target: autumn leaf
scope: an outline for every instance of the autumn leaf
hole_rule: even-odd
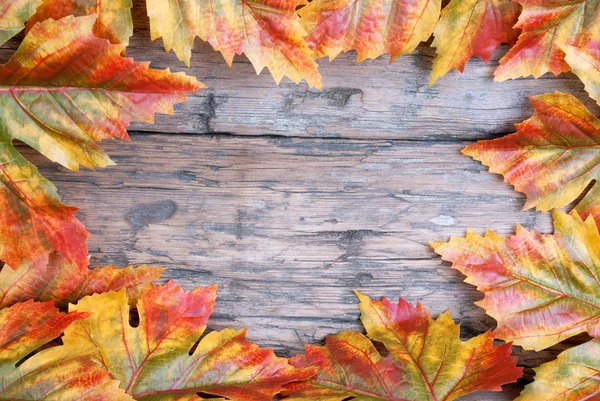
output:
[[[36,167],[27,161],[12,145],[12,139],[3,128],[0,128],[0,259],[15,267],[23,263],[30,263],[36,265],[45,265],[48,261],[48,254],[53,250],[58,250],[63,256],[83,269],[87,264],[87,252],[86,239],[88,234],[83,225],[73,216],[77,208],[63,205],[53,184],[40,175]],[[1,126],[5,121],[0,121]]]
[[[586,89],[590,96],[600,104],[600,42],[591,40],[584,46],[580,47],[564,45],[560,47],[565,53],[565,59],[574,72],[581,80],[584,84]]]
[[[111,44],[106,40],[95,37],[92,32],[96,16],[69,17],[56,21],[50,19],[34,26],[11,59],[0,67],[0,227],[0,258],[11,266],[19,266],[25,259],[34,264],[46,264],[48,254],[53,250],[58,250],[64,258],[82,268],[87,265],[86,231],[73,215],[76,209],[62,205],[53,185],[39,174],[36,168],[21,156],[12,145],[13,140],[21,140],[50,159],[76,171],[82,165],[88,168],[113,164],[96,143],[103,139],[116,137],[128,140],[126,129],[131,120],[152,122],[154,112],[173,113],[173,104],[185,100],[187,92],[194,92],[202,86],[198,81],[181,73],[173,74],[168,71],[150,70],[147,63],[140,63],[120,56],[125,46]]]
[[[20,361],[34,351],[56,338],[73,322],[85,318],[88,314],[79,312],[61,313],[55,308],[52,302],[40,303],[28,301],[0,311],[0,400],[14,401],[39,400],[82,401],[100,401],[105,400],[124,401],[133,400],[123,392],[102,366],[94,361],[79,350],[62,347],[52,347],[39,352],[18,365]]]
[[[436,48],[437,55],[433,63],[433,69],[429,86],[433,85],[437,79],[444,75],[453,68],[463,71],[466,63],[472,56],[480,57],[487,63],[493,53],[501,43],[514,44],[520,31],[513,28],[517,21],[521,7],[510,0],[452,0],[442,11],[440,20],[435,30],[432,46]]]
[[[125,290],[89,296],[70,306],[71,311],[94,313],[86,319],[73,323],[65,332],[63,342],[67,348],[92,350],[95,359],[102,363],[114,378],[119,380],[123,389],[137,400],[175,399],[196,399],[195,394],[199,392],[228,398],[233,401],[271,400],[283,384],[311,377],[315,372],[310,369],[294,369],[285,359],[276,357],[271,350],[264,350],[245,340],[245,330],[237,331],[227,329],[209,333],[196,343],[203,334],[216,298],[216,287],[197,288],[187,293],[171,281],[163,286],[153,286],[143,293],[137,307],[139,318],[139,327],[132,327],[129,322],[129,306]]]
[[[314,60],[314,54],[308,47],[304,39],[306,33],[300,24],[296,9],[300,5],[304,4],[305,0],[245,0],[233,2],[229,0],[180,0],[176,3],[168,0],[147,0],[147,9],[150,22],[152,40],[162,37],[166,51],[173,49],[178,58],[189,67],[194,39],[197,35],[204,41],[209,42],[214,49],[221,52],[230,67],[235,55],[245,53],[258,74],[267,66],[277,83],[285,76],[297,83],[303,79],[311,86],[321,90],[321,77],[317,70],[318,66]]]
[[[535,369],[535,381],[525,387],[525,389],[515,401],[563,400],[564,401],[597,400],[600,395],[600,389],[598,385],[600,378],[600,339],[596,339],[569,349],[561,353],[556,360],[542,364],[539,368]]]
[[[50,18],[56,20],[71,15],[78,17],[96,14],[97,18],[93,28],[93,32],[97,37],[106,39],[115,44],[129,45],[129,39],[133,34],[133,27],[131,11],[132,5],[132,0],[113,0],[109,1],[93,0],[43,0],[43,3],[38,7],[36,12],[31,19],[27,22],[27,26],[31,27],[38,22],[44,21]]]
[[[80,165],[90,168],[111,164],[110,160],[97,145],[96,141],[114,137],[128,139],[126,128],[131,120],[153,122],[154,112],[173,113],[173,104],[186,100],[186,92],[195,92],[202,86],[197,80],[182,73],[173,74],[168,71],[152,70],[148,68],[149,63],[141,63],[119,56],[124,46],[111,44],[107,41],[93,36],[92,29],[96,16],[76,17],[67,17],[57,21],[47,20],[34,26],[12,58],[0,68],[0,100],[4,107],[1,115],[4,121],[4,129],[12,138],[21,140],[42,153],[52,160],[74,170]]]
[[[553,211],[555,233],[551,236],[529,231],[518,225],[515,237],[505,238],[489,231],[482,237],[470,231],[465,238],[451,238],[448,243],[432,244],[442,259],[453,263],[452,267],[467,276],[465,282],[475,285],[486,297],[477,304],[498,321],[498,326],[494,333],[498,338],[516,343],[526,349],[542,350],[579,333],[587,332],[594,337],[600,335],[600,239],[597,226],[592,218],[583,221],[578,214],[568,215],[559,211]]]
[[[143,291],[150,283],[159,279],[163,269],[153,266],[142,265],[136,268],[131,267],[115,269],[113,265],[92,269],[81,269],[77,266],[68,262],[57,254],[52,252],[47,265],[37,265],[25,262],[15,269],[5,266],[0,272],[0,309],[10,306],[16,303],[32,299],[36,301],[54,301],[58,306],[66,307],[68,303],[74,303],[81,298],[87,295],[118,290],[125,288],[129,299],[134,306]]]
[[[591,40],[600,41],[600,0],[517,0],[522,5],[523,9],[515,28],[523,30],[517,42],[500,61],[500,65],[495,73],[495,80],[500,81],[533,75],[535,79],[550,71],[555,75],[571,70],[564,58],[565,54],[561,49],[561,45],[581,46]]]
[[[396,305],[384,298],[377,302],[357,292],[360,301],[361,319],[367,331],[367,337],[357,332],[348,331],[326,338],[325,346],[306,346],[306,354],[294,357],[290,362],[297,367],[318,367],[318,375],[309,381],[289,384],[285,393],[288,401],[315,400],[340,401],[351,398],[358,401],[393,400],[401,401],[424,400],[449,401],[466,394],[481,390],[501,390],[500,386],[514,381],[522,375],[522,368],[516,368],[516,358],[511,356],[511,344],[493,346],[493,336],[488,332],[465,342],[459,340],[459,326],[453,322],[448,312],[433,320],[426,309],[419,303],[414,307],[401,298]],[[382,342],[390,353],[384,357],[377,350],[371,341]]]
[[[25,23],[35,12],[37,6],[41,4],[42,0],[2,0],[0,3],[0,46],[4,44],[18,33],[24,29]]]
[[[517,126],[517,133],[505,136],[499,139],[480,141],[465,148],[463,153],[488,166],[491,172],[500,174],[520,192],[526,194],[527,198],[524,209],[533,208],[543,211],[566,206],[580,195],[592,181],[600,179],[600,155],[597,150],[600,143],[600,121],[596,118],[572,94],[554,93],[530,97],[534,112],[534,116]],[[600,199],[596,197],[598,190],[593,190],[585,197],[581,204],[597,203]]]
[[[414,51],[420,42],[428,40],[434,30],[439,18],[441,4],[440,0],[315,0],[299,10],[302,25],[308,33],[306,41],[318,58],[328,56],[331,61],[342,51],[356,50],[358,54],[357,60],[374,59],[385,53],[390,54],[390,62],[404,54]]]

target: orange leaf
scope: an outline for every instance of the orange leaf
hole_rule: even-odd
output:
[[[441,18],[435,30],[432,46],[436,48],[438,53],[433,63],[433,69],[430,81],[430,86],[434,84],[436,80],[454,68],[462,72],[467,61],[473,56],[481,57],[486,63],[501,43],[513,44],[516,40],[519,31],[513,28],[519,15],[521,7],[509,0],[452,0],[442,11]]]
[[[54,161],[76,171],[80,165],[90,168],[113,164],[96,143],[101,139],[118,137],[128,139],[126,128],[131,120],[153,122],[154,112],[173,113],[173,104],[185,100],[187,92],[194,92],[202,86],[197,80],[180,73],[173,73],[148,69],[148,63],[140,63],[120,56],[125,46],[111,44],[106,40],[95,37],[92,32],[96,16],[67,17],[57,21],[47,20],[34,26],[11,59],[0,68],[0,203],[0,258],[13,267],[17,266],[25,259],[34,264],[47,264],[47,254],[57,249],[64,258],[84,269],[87,264],[86,232],[81,223],[72,216],[76,209],[62,205],[53,185],[39,174],[36,168],[21,156],[12,145],[13,139],[21,140]]]
[[[580,47],[564,45],[560,47],[566,54],[565,59],[574,72],[581,80],[585,84],[585,88],[591,97],[600,105],[600,43],[591,39],[588,43]]]
[[[98,401],[106,400],[117,401],[133,400],[118,388],[118,382],[112,379],[102,366],[77,349],[67,349],[63,347],[53,347],[40,352],[25,360],[23,364],[16,366],[23,358],[60,335],[71,323],[86,317],[86,313],[73,312],[68,314],[59,312],[51,302],[39,303],[28,301],[0,311],[0,398],[4,400],[29,400]]]
[[[501,59],[499,68],[495,71],[495,80],[499,81],[532,75],[537,78],[546,73],[551,72],[556,75],[571,70],[564,58],[564,54],[559,45],[567,45],[580,46],[592,39],[600,42],[600,0],[576,0],[572,1],[558,0],[516,0],[522,5],[523,10],[515,28],[523,29],[515,46]]]
[[[189,67],[194,39],[197,35],[203,40],[209,42],[215,50],[220,51],[230,66],[235,55],[244,53],[254,66],[257,74],[267,67],[278,84],[284,75],[297,83],[303,79],[311,86],[321,89],[321,79],[313,53],[304,41],[305,32],[296,13],[296,8],[306,2],[302,0],[245,0],[233,2],[229,0],[179,0],[175,3],[168,0],[147,0],[147,7],[151,28],[151,36],[152,40],[162,37],[166,51],[173,49],[178,58]]]
[[[73,216],[77,208],[63,205],[52,183],[39,174],[37,168],[30,163],[13,147],[10,136],[0,128],[0,259],[13,266],[18,266],[22,263],[29,263],[37,265],[45,265],[48,261],[48,254],[53,250],[58,250],[63,256],[83,269],[87,264],[87,252],[86,239],[88,234],[83,225]]]
[[[38,7],[36,13],[27,23],[28,30],[38,22],[44,21],[50,18],[56,20],[71,15],[78,17],[97,14],[97,19],[93,27],[93,32],[97,37],[106,39],[115,44],[129,45],[129,39],[133,33],[133,26],[131,12],[132,4],[132,0],[112,0],[108,1],[96,0],[43,0],[43,4]]]
[[[309,381],[289,384],[285,393],[290,401],[310,401],[315,400],[342,401],[350,397],[362,400],[414,401],[439,400],[449,401],[466,394],[481,390],[500,390],[501,385],[515,381],[522,373],[522,368],[516,368],[516,358],[511,356],[511,344],[493,346],[493,336],[488,332],[463,343],[459,338],[459,326],[452,321],[449,313],[444,313],[434,321],[422,305],[412,306],[401,298],[396,305],[384,298],[380,301],[373,301],[365,295],[357,293],[360,300],[361,319],[367,331],[368,338],[359,333],[348,331],[327,338],[325,346],[306,346],[306,354],[292,358],[291,363],[297,367],[318,367],[318,375]],[[382,342],[390,353],[384,357],[377,350],[371,341]]]
[[[356,50],[358,54],[358,61],[377,57],[389,52],[391,61],[404,54],[414,51],[420,42],[428,40],[435,28],[440,15],[441,0],[314,0],[300,10],[301,22],[308,33],[306,40],[310,48],[314,50],[318,58],[328,56],[331,61],[342,51]]]
[[[0,46],[5,43],[19,32],[24,29],[25,22],[35,13],[35,9],[43,0],[2,0],[0,3]]]
[[[586,332],[593,336],[600,336],[600,235],[593,219],[582,220],[576,213],[571,216],[556,210],[554,215],[555,235],[544,235],[526,230],[519,226],[515,237],[505,238],[489,231],[483,238],[470,231],[465,238],[453,238],[447,243],[433,244],[435,251],[445,260],[453,263],[453,267],[467,276],[466,282],[474,285],[485,294],[485,298],[477,304],[485,309],[487,313],[498,321],[498,327],[494,333],[498,337],[529,349],[541,350],[579,333]]]
[[[527,200],[525,207],[545,211],[566,206],[580,195],[592,181],[600,179],[600,156],[597,149],[600,144],[600,120],[596,119],[573,95],[558,93],[530,97],[534,110],[534,115],[529,120],[517,125],[517,133],[497,139],[481,141],[464,149],[463,153],[488,166],[491,172],[501,174],[518,191],[526,194]],[[590,208],[600,200],[597,188],[593,188],[586,196],[578,208],[589,213],[594,211]]]
[[[139,318],[139,327],[132,327],[129,323],[129,306],[125,290],[89,296],[70,306],[70,310],[94,313],[87,318],[74,323],[65,332],[63,341],[67,349],[89,349],[96,359],[102,363],[114,378],[119,380],[121,388],[137,400],[159,399],[196,399],[196,393],[201,392],[236,400],[253,401],[270,401],[283,384],[311,377],[315,372],[310,369],[294,369],[285,359],[276,357],[271,350],[264,350],[245,340],[245,331],[224,330],[211,332],[201,339],[216,298],[216,287],[203,288],[198,287],[188,293],[170,282],[163,286],[153,286],[143,293],[137,307]]]
[[[68,262],[55,253],[51,253],[48,265],[37,265],[29,263],[23,263],[14,270],[6,266],[0,272],[0,309],[30,299],[38,301],[54,301],[58,306],[65,307],[69,303],[74,303],[81,298],[87,295],[125,289],[130,300],[134,306],[141,294],[152,282],[159,279],[163,269],[153,266],[142,265],[136,268],[131,267],[115,269],[112,265],[91,270],[87,269],[82,269]]]

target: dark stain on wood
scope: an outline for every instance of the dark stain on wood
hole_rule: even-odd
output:
[[[169,200],[160,200],[155,202],[137,205],[129,209],[125,214],[125,219],[129,224],[133,233],[136,234],[141,230],[150,224],[157,223],[170,218],[175,214],[177,207],[173,201]]]
[[[209,133],[214,131],[211,125],[211,120],[216,117],[218,104],[215,95],[212,93],[208,93],[205,97],[201,104],[201,108],[198,114],[198,124],[197,128],[198,132]]]
[[[284,95],[282,111],[287,112],[292,112],[295,110],[307,100],[316,99],[324,101],[325,105],[337,108],[344,108],[354,95],[362,97],[363,91],[358,88],[334,87],[332,88],[325,88],[321,91],[313,90],[301,90],[301,88],[289,94]],[[360,98],[359,102],[363,100]]]

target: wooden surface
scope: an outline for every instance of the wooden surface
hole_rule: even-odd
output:
[[[387,57],[358,64],[354,54],[344,54],[334,61],[320,60],[324,89],[321,93],[286,81],[277,87],[266,70],[258,77],[245,57],[238,57],[231,69],[207,44],[197,43],[190,70],[162,48],[160,41],[151,42],[143,7],[135,6],[136,31],[127,55],[140,61],[152,60],[152,67],[182,71],[195,76],[209,86],[178,107],[174,116],[158,116],[155,125],[135,124],[131,127],[132,142],[110,141],[102,144],[117,165],[104,170],[75,173],[49,162],[30,149],[20,148],[58,188],[65,203],[81,207],[78,216],[93,235],[88,242],[93,265],[157,264],[169,268],[164,274],[186,288],[219,283],[219,297],[210,329],[249,327],[249,338],[287,357],[302,351],[303,343],[321,344],[325,336],[345,329],[361,330],[353,288],[375,297],[404,297],[413,303],[419,300],[436,315],[449,308],[465,339],[494,327],[494,321],[472,303],[483,296],[433,253],[427,243],[464,235],[468,227],[482,234],[488,227],[503,235],[512,235],[517,222],[530,229],[551,232],[550,215],[521,210],[525,198],[459,151],[470,142],[514,132],[513,124],[528,118],[532,111],[526,96],[558,90],[575,94],[598,116],[600,109],[590,100],[574,75],[493,83],[493,71],[506,48],[500,49],[487,66],[479,60],[469,62],[463,75],[452,71],[432,88],[427,87],[434,51],[425,45],[390,65]],[[528,368],[526,379],[500,393],[478,393],[463,400],[512,400],[533,373]],[[529,368],[554,357],[564,344],[542,353],[515,350],[521,364]],[[18,42],[12,41],[0,54],[5,61]]]

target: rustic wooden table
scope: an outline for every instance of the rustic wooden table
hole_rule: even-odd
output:
[[[157,116],[155,125],[133,124],[130,131],[132,142],[110,141],[101,144],[117,165],[100,171],[70,172],[28,149],[20,148],[58,188],[65,203],[81,207],[78,216],[92,234],[89,243],[92,265],[156,264],[167,268],[164,276],[189,289],[197,285],[219,284],[219,297],[210,328],[249,327],[249,338],[285,357],[302,351],[302,344],[320,344],[325,336],[343,330],[361,330],[354,288],[374,297],[404,297],[413,303],[420,300],[435,316],[449,308],[466,339],[494,327],[495,322],[473,303],[483,296],[433,253],[427,241],[445,241],[451,236],[463,236],[468,228],[482,234],[488,227],[503,235],[513,234],[516,225],[551,233],[550,215],[523,210],[524,196],[459,151],[475,140],[492,138],[514,132],[513,124],[528,118],[532,112],[527,96],[558,90],[576,95],[598,116],[600,109],[589,99],[575,75],[493,83],[493,72],[506,48],[499,50],[487,66],[480,60],[469,61],[464,74],[452,71],[432,88],[427,87],[434,50],[424,45],[390,65],[387,57],[357,64],[353,53],[342,55],[330,64],[326,59],[319,61],[325,89],[321,92],[285,80],[278,87],[266,70],[258,77],[245,57],[238,57],[231,69],[207,44],[197,43],[189,70],[171,53],[165,54],[160,40],[151,42],[144,8],[136,5],[134,15],[136,31],[127,55],[139,61],[152,60],[152,67],[180,71],[196,76],[209,87],[176,107],[175,116]],[[522,365],[531,367],[554,357],[565,344],[544,352],[524,352],[514,347]],[[512,400],[533,373],[529,368],[526,379],[501,393],[479,393],[465,400]],[[19,41],[13,41],[3,49],[2,58],[6,60]]]

